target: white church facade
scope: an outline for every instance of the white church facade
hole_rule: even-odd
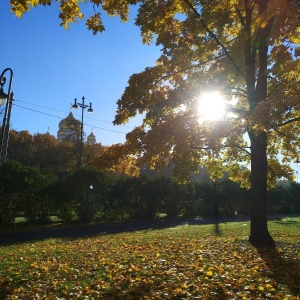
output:
[[[59,142],[65,141],[66,140],[75,142],[75,141],[79,139],[80,130],[81,126],[81,122],[74,117],[71,111],[68,116],[64,119],[59,122],[59,129],[57,133],[57,138]],[[86,143],[89,144],[96,144],[96,138],[93,132],[91,132],[87,137]]]

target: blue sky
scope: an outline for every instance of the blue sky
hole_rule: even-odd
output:
[[[12,87],[15,99],[11,117],[11,127],[17,131],[28,130],[31,134],[38,133],[45,133],[49,130],[50,134],[57,136],[58,124],[61,119],[66,117],[75,98],[80,102],[83,95],[87,104],[92,101],[94,113],[89,115],[85,109],[84,130],[88,135],[92,128],[98,142],[107,145],[125,141],[125,133],[131,130],[139,120],[134,120],[124,126],[113,126],[112,122],[117,108],[116,102],[123,93],[130,75],[142,71],[145,67],[154,65],[160,54],[159,49],[154,45],[150,46],[142,44],[139,28],[134,25],[134,12],[132,12],[132,20],[123,24],[118,17],[111,18],[102,13],[103,20],[106,30],[95,36],[86,29],[84,21],[70,26],[69,31],[58,25],[60,21],[58,17],[59,12],[57,4],[47,7],[38,7],[31,10],[20,19],[9,13],[9,1],[2,1],[0,3],[0,31],[1,35],[0,58],[0,72],[8,67],[13,69],[14,75]],[[81,119],[81,109],[72,112],[76,118]],[[8,84],[3,89],[7,92]]]

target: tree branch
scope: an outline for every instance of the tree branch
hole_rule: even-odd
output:
[[[249,155],[251,155],[250,151],[249,151],[245,149],[250,149],[250,147],[242,147],[236,144],[231,144],[233,145],[224,145],[220,147],[208,147],[210,146],[205,147],[201,147],[191,146],[192,149],[199,150],[218,150],[228,148],[237,148],[245,152]]]
[[[271,169],[271,167],[268,163],[268,168],[271,173],[271,179],[281,176],[291,175],[294,173],[276,173],[272,167]]]
[[[181,69],[180,71],[176,71],[171,73],[169,73],[163,76],[153,83],[155,84],[151,85],[154,86],[163,80],[173,75],[173,74],[182,73],[180,72],[184,71],[198,67],[202,65],[204,65],[212,61],[217,60],[217,59],[222,57],[226,55],[225,54],[221,54],[223,55],[220,55],[211,59],[205,60],[207,61],[200,62],[196,64],[185,68],[186,69]]]
[[[272,129],[280,135],[287,138],[292,139],[290,140],[294,139],[294,136],[292,136],[286,133],[284,133],[278,130],[274,127]]]
[[[300,121],[300,117],[296,117],[298,118],[291,119],[281,124],[276,124],[277,127],[282,127],[291,123],[294,122]]]
[[[227,57],[231,62],[239,74],[246,80],[246,76],[245,75],[238,66],[234,60],[231,56],[228,51],[224,45],[213,32],[209,29],[204,21],[201,17],[201,16],[195,8],[190,2],[189,0],[183,0],[192,10],[199,19],[202,25],[209,34],[216,42],[222,49]]]
[[[240,91],[243,93],[244,93],[245,96],[247,93],[247,91],[241,88],[237,87],[228,87],[227,89],[235,90]]]

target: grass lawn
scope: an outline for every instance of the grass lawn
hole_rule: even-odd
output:
[[[277,249],[270,251],[257,250],[248,243],[249,222],[219,223],[219,235],[215,234],[215,225],[189,225],[157,230],[151,230],[94,236],[85,238],[63,239],[51,239],[27,243],[0,246],[0,299],[231,299],[300,299],[300,217],[269,221],[270,232],[276,241]]]

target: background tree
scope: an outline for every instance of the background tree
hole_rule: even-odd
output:
[[[299,199],[300,191],[300,184],[295,182],[288,183],[288,184],[280,182],[273,189],[269,191],[270,211],[275,214],[298,214],[300,211],[300,197]]]
[[[26,130],[21,130],[23,131],[18,132],[14,130],[11,130],[9,134],[9,143],[7,157],[8,159],[12,159],[20,162],[23,164],[28,165],[32,165],[34,158],[35,149],[33,140],[33,136]]]
[[[92,144],[84,143],[83,145],[82,162],[84,165],[88,164],[88,162],[92,161],[94,158],[102,154],[105,148],[101,143]]]
[[[89,1],[112,15],[119,15],[123,21],[128,18],[129,5],[140,3],[136,23],[140,27],[144,43],[156,42],[162,49],[162,54],[155,67],[147,68],[139,74],[132,75],[127,88],[118,103],[118,109],[114,124],[120,124],[139,113],[144,113],[143,124],[127,135],[127,143],[104,153],[113,162],[113,150],[118,156],[121,152],[127,158],[134,159],[134,166],[141,166],[148,162],[152,168],[160,168],[166,166],[171,158],[175,166],[175,175],[182,181],[191,173],[197,171],[199,164],[207,165],[214,179],[222,175],[222,169],[228,171],[232,179],[241,181],[243,185],[251,185],[251,227],[249,240],[256,246],[275,246],[267,227],[267,188],[279,175],[291,179],[291,169],[288,163],[292,160],[296,161],[299,148],[299,122],[300,118],[299,99],[299,64],[294,55],[294,43],[299,42],[299,0],[234,0],[227,2],[216,0],[160,0],[138,1],[132,0],[112,1]],[[199,124],[197,110],[199,94],[210,89],[220,90],[227,98],[232,114],[230,118],[215,123],[203,122]],[[84,17],[77,1],[61,1],[61,10],[60,17],[64,25]],[[12,2],[12,10],[18,15],[29,9],[29,5],[51,4],[51,0],[17,0]],[[87,19],[87,26],[95,33],[104,29],[99,12]],[[251,173],[241,168],[242,163],[250,163]],[[284,155],[283,162],[278,159],[279,153]],[[246,134],[250,141],[250,149],[247,141]],[[230,101],[235,94],[235,102]]]
[[[50,133],[43,134],[38,133],[33,135],[34,153],[34,162],[36,166],[43,170],[49,170],[53,171],[57,169],[58,167],[58,162],[57,158],[59,157],[58,152],[59,154],[58,148],[59,150],[59,143],[57,139],[52,135],[48,134]]]
[[[50,171],[61,177],[66,176],[76,170],[78,158],[79,150],[77,141],[73,141],[67,140],[60,143],[54,136],[48,133],[44,134],[37,133],[32,135],[26,130],[18,132],[11,129],[10,134],[7,159],[18,161],[27,166],[35,166],[44,171]],[[100,155],[103,151],[103,146],[100,144],[90,144],[92,145],[83,144],[83,151],[82,162],[85,164]]]

